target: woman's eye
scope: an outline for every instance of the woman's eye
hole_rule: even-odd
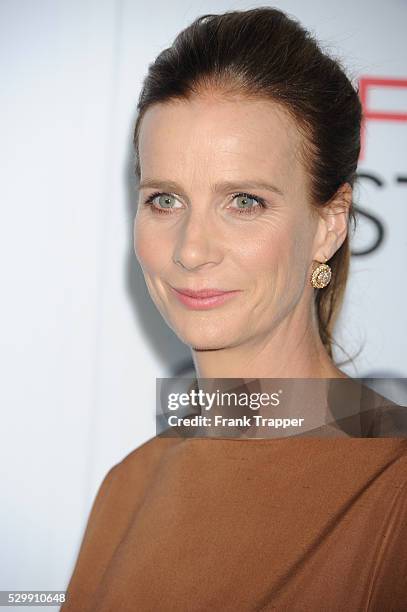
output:
[[[172,214],[171,211],[176,208],[182,208],[182,206],[176,206],[177,202],[176,198],[171,194],[157,192],[152,194],[146,199],[145,204],[150,205],[152,212],[163,214]],[[153,200],[157,200],[158,204],[156,205]]]
[[[260,197],[249,194],[244,193],[240,193],[233,196],[233,201],[236,201],[237,207],[230,207],[235,213],[240,214],[251,214],[255,213],[258,209],[265,208],[265,201]]]

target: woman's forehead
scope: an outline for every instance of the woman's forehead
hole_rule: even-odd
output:
[[[196,97],[190,100],[178,100],[154,105],[149,108],[141,122],[138,142],[141,163],[145,166],[157,168],[162,165],[167,168],[180,163],[185,170],[197,164],[203,164],[207,167],[219,167],[240,172],[249,167],[256,168],[260,173],[267,172],[272,168],[278,173],[292,176],[299,161],[297,154],[302,137],[293,119],[277,104],[269,101],[248,99],[224,100],[218,98]]]

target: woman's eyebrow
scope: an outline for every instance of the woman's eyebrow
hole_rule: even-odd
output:
[[[221,192],[227,190],[235,190],[248,188],[251,189],[262,189],[276,193],[282,196],[284,195],[281,189],[270,183],[264,181],[254,180],[241,180],[237,181],[225,181],[219,182],[211,186],[212,193]],[[173,191],[183,191],[182,187],[177,182],[169,180],[163,180],[151,178],[148,178],[141,181],[139,185],[139,189],[148,188],[152,188],[167,189]]]

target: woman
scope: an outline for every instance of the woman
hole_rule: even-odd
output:
[[[149,69],[139,101],[135,137],[139,200],[135,223],[135,250],[153,301],[170,327],[191,349],[198,378],[258,378],[348,379],[332,359],[332,331],[343,298],[349,263],[349,224],[354,217],[352,194],[360,146],[361,106],[356,92],[339,63],[325,54],[301,25],[276,9],[265,7],[200,17],[179,34],[171,47],[163,51]],[[407,518],[406,439],[393,437],[381,440],[359,439],[341,429],[341,440],[318,437],[283,437],[273,440],[154,437],[109,470],[95,499],[63,610],[200,611],[214,610],[373,611],[407,610]]]

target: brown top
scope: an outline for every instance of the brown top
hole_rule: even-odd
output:
[[[150,612],[266,611],[315,612],[321,610],[332,612],[405,612],[407,608],[407,438],[284,438],[271,440],[249,439],[173,438],[156,436],[128,455],[108,472],[101,485],[93,505],[75,568],[68,587],[67,603],[60,609],[64,612]]]

